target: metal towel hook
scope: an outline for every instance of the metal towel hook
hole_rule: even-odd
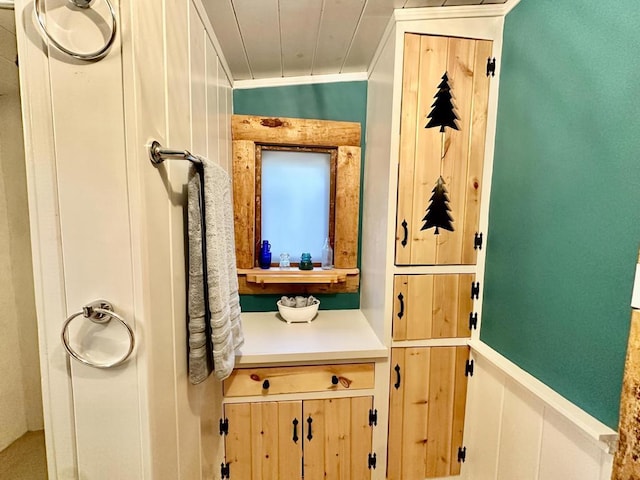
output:
[[[106,369],[115,367],[124,363],[129,357],[133,351],[135,344],[135,337],[132,329],[121,316],[115,313],[111,304],[104,300],[97,300],[84,306],[82,311],[76,313],[67,318],[63,325],[61,336],[62,343],[66,351],[71,357],[84,364],[95,368]],[[127,352],[120,358],[114,362],[101,364],[93,362],[85,358],[73,349],[69,342],[68,326],[74,319],[82,314],[86,318],[97,324],[108,324],[113,317],[125,327],[129,337],[129,347]]]
[[[113,44],[115,40],[117,28],[117,23],[115,11],[112,4],[109,0],[104,0],[108,7],[111,17],[112,23],[110,36],[104,46],[95,52],[85,53],[81,53],[75,52],[65,47],[52,37],[47,30],[45,24],[44,14],[42,10],[42,0],[34,0],[34,14],[42,32],[51,43],[55,47],[62,52],[71,56],[77,59],[88,61],[100,60],[106,55]],[[69,0],[70,3],[79,8],[85,9],[90,8],[94,0]]]

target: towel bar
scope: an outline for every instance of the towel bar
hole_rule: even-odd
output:
[[[152,164],[159,165],[168,159],[175,159],[186,160],[194,164],[200,165],[201,163],[200,159],[196,157],[186,150],[175,150],[162,147],[160,143],[154,140],[149,147],[149,153]]]

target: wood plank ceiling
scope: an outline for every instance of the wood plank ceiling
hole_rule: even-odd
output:
[[[508,0],[203,0],[206,9],[232,74],[234,80],[243,80],[363,72],[367,69],[394,9],[507,3]]]

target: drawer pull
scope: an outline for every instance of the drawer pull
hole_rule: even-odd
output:
[[[331,381],[331,382],[333,385],[337,385],[339,382],[339,378],[335,375],[333,375]]]
[[[394,385],[395,389],[399,389],[401,382],[400,367],[397,363],[394,369],[396,373],[397,377],[396,383]]]
[[[397,312],[397,317],[401,320],[404,315],[404,310],[405,306],[404,301],[404,297],[402,293],[399,293],[398,298],[400,306],[400,309],[398,313]]]
[[[268,379],[265,379],[262,385],[263,390],[268,390],[270,386],[270,383]]]
[[[293,425],[293,435],[292,439],[294,443],[297,443],[298,439],[299,439],[297,431],[298,421],[295,417],[292,423]]]
[[[308,426],[308,432],[307,437],[308,441],[311,441],[313,437],[312,432],[312,423],[313,421],[310,415],[307,420]]]

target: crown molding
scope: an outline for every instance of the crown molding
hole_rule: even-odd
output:
[[[246,89],[285,86],[330,83],[360,81],[367,81],[368,77],[366,72],[358,72],[354,73],[333,74],[321,75],[312,75],[292,77],[280,77],[259,79],[237,80],[233,83],[233,89]]]

